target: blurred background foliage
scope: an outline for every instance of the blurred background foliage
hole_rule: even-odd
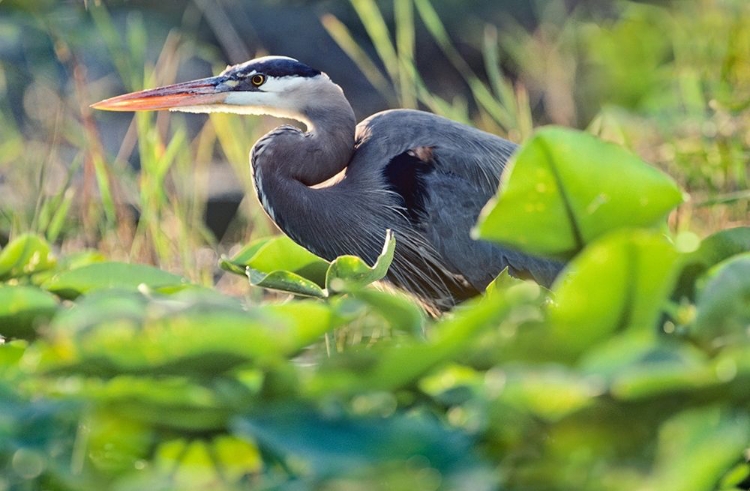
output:
[[[748,228],[730,228],[748,224],[748,149],[750,145],[750,5],[744,0],[608,1],[434,0],[107,2],[102,1],[6,0],[0,2],[0,335],[10,338],[0,346],[0,489],[401,489],[520,489],[703,490],[748,488],[750,469],[743,456],[750,440],[748,409]],[[420,107],[527,144],[508,193],[479,228],[491,240],[525,239],[545,252],[572,257],[572,278],[547,291],[501,274],[486,296],[438,320],[428,319],[416,304],[399,294],[362,287],[363,270],[368,282],[382,277],[390,248],[373,269],[351,260],[332,268],[283,238],[244,245],[276,233],[254,198],[247,158],[252,142],[279,122],[271,119],[171,114],[93,114],[88,104],[122,92],[208,75],[235,63],[266,53],[291,55],[325,71],[344,88],[359,118],[388,107]],[[573,209],[581,218],[585,244],[561,240],[568,224],[546,218],[555,228],[542,230],[517,213],[543,161],[529,157],[541,140],[558,149],[553,165],[567,166]],[[550,123],[583,129],[625,147],[665,171],[692,197],[663,219],[683,199],[677,185],[630,155],[577,132],[534,129]],[[314,298],[299,300],[249,287],[248,281]],[[584,200],[601,193],[618,199],[592,212]],[[650,206],[634,202],[628,186],[641,188]],[[560,150],[559,140],[575,142],[583,157]],[[550,211],[560,205],[560,195],[549,193]]]

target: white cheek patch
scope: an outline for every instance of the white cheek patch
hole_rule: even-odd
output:
[[[277,78],[269,77],[267,80],[259,89],[268,93],[287,93],[293,91],[300,86],[304,84],[312,84],[314,79],[312,78],[291,77],[285,77]]]
[[[301,111],[311,97],[315,97],[317,84],[322,83],[330,83],[326,76],[321,74],[315,77],[302,78],[293,76],[276,78],[270,77],[258,90],[229,92],[221,103],[213,104],[176,107],[170,110],[185,112],[198,113],[207,113],[220,112],[247,115],[269,115],[278,117],[298,120],[310,127],[310,123]],[[229,86],[235,86],[230,83],[226,82]]]
[[[232,92],[225,99],[222,110],[239,114],[254,115],[271,115],[281,117],[298,119],[298,113],[297,106],[292,98],[288,97],[281,97],[279,94],[270,92]]]

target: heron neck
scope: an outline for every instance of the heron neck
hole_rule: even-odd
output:
[[[343,252],[329,249],[318,233],[329,234],[336,229],[329,224],[335,220],[332,211],[346,209],[351,206],[351,197],[345,197],[339,192],[340,186],[313,188],[345,170],[354,152],[355,118],[352,110],[339,88],[340,100],[329,99],[323,109],[306,111],[298,118],[307,125],[307,132],[288,126],[278,128],[259,140],[253,149],[251,158],[256,189],[261,204],[270,217],[285,233],[317,254],[330,259]]]
[[[298,160],[291,167],[290,176],[308,186],[313,186],[321,183],[333,177],[346,168],[353,154],[356,122],[352,108],[341,93],[341,98],[329,99],[325,106],[319,105],[304,112],[304,119],[307,129],[301,146],[298,150]]]

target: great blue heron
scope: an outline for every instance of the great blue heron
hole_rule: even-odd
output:
[[[387,279],[442,310],[483,290],[506,266],[512,276],[533,278],[542,285],[550,285],[562,264],[470,238],[470,231],[484,205],[497,191],[501,173],[517,145],[499,137],[423,111],[398,109],[377,113],[356,125],[355,115],[341,88],[325,74],[289,57],[267,56],[229,67],[218,76],[123,95],[94,104],[93,108],[118,111],[167,110],[199,113],[220,112],[269,115],[301,121],[307,131],[288,125],[278,127],[258,140],[252,149],[250,158],[258,199],[269,216],[292,240],[329,261],[343,254],[355,254],[372,264],[381,250],[387,228],[396,234],[396,251]]]

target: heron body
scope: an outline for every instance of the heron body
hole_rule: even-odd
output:
[[[548,287],[561,268],[562,264],[470,238],[470,231],[483,207],[497,190],[502,171],[517,146],[505,139],[430,113],[403,109],[380,112],[357,124],[352,109],[341,89],[325,74],[287,57],[264,57],[231,67],[218,76],[129,94],[100,102],[92,107],[113,110],[151,110],[166,109],[193,112],[230,112],[244,114],[267,114],[301,121],[307,129],[284,125],[263,136],[251,150],[251,162],[258,199],[272,220],[293,240],[328,261],[345,254],[354,254],[373,264],[382,248],[387,229],[394,230],[397,244],[387,280],[423,299],[429,306],[443,310],[482,291],[506,267],[512,276],[531,278]]]

